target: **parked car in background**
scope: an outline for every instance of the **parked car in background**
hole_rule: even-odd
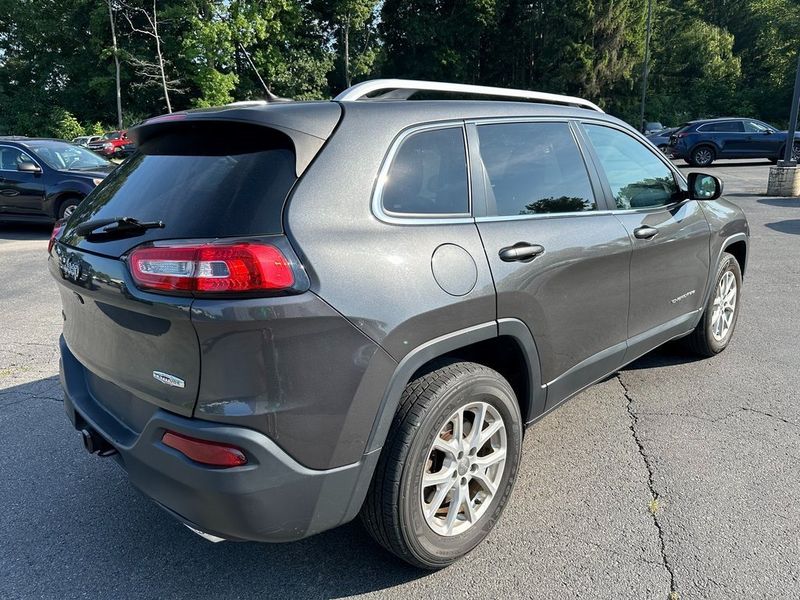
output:
[[[649,141],[650,141],[664,153],[669,155],[669,143],[671,134],[678,130],[677,126],[670,128],[665,128],[659,131],[646,136]]]
[[[744,118],[718,118],[692,121],[683,125],[670,136],[669,148],[674,158],[682,158],[694,166],[708,166],[718,159],[764,158],[776,162],[783,157],[788,137],[788,133],[756,119]],[[796,133],[792,146],[792,153],[795,159],[800,159],[800,133]]]
[[[88,147],[89,144],[97,141],[101,139],[101,136],[97,135],[92,135],[90,136],[80,136],[73,139],[71,143],[86,147]]]
[[[664,126],[659,122],[644,122],[643,132],[645,136],[655,133],[664,129]]]
[[[682,336],[699,355],[713,356],[729,345],[736,323],[750,231],[741,208],[720,198],[721,181],[695,172],[686,177],[634,129],[583,99],[534,92],[419,81],[381,80],[358,83],[332,101],[242,105],[185,112],[145,121],[132,130],[139,149],[54,234],[48,263],[61,295],[64,323],[60,346],[65,411],[89,452],[118,458],[134,485],[207,540],[293,541],[345,523],[359,515],[373,538],[404,561],[429,569],[445,567],[477,546],[490,533],[509,499],[521,462],[523,429],[568,398],[665,342]],[[521,101],[405,100],[421,90]]]
[[[0,138],[0,220],[48,221],[68,217],[87,194],[92,191],[116,166],[87,149],[61,140],[34,138]]]
[[[136,149],[136,145],[131,139],[127,143],[118,148],[117,152],[114,154],[112,158],[117,159],[126,159],[134,153]]]
[[[106,133],[99,139],[87,145],[89,149],[106,157],[117,157],[122,150],[124,146],[131,143],[127,136],[127,130],[120,130]]]

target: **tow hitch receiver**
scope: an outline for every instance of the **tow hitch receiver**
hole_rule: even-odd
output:
[[[110,456],[117,453],[116,449],[94,430],[89,428],[80,429],[81,438],[85,449],[91,454],[97,453],[99,456],[104,457]]]

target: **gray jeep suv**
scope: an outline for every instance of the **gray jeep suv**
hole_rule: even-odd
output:
[[[722,199],[719,179],[694,173],[686,180],[659,151],[633,129],[582,99],[533,92],[383,79],[355,85],[332,101],[240,104],[153,118],[131,131],[139,150],[87,197],[51,241],[49,268],[60,287],[64,324],[60,345],[66,411],[89,451],[117,459],[136,487],[196,532],[211,540],[293,541],[348,522],[358,515],[377,542],[413,565],[439,569],[467,553],[487,535],[500,516],[517,476],[523,430],[566,399],[668,340],[685,336],[693,350],[709,357],[725,349],[735,328],[748,249],[748,225],[740,209]],[[469,95],[472,100],[408,100],[418,92]]]

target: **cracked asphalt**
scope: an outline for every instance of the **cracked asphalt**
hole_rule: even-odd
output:
[[[710,360],[694,360],[673,344],[650,354],[574,398],[527,431],[522,466],[510,505],[490,538],[466,559],[439,573],[421,573],[399,563],[373,545],[357,523],[289,545],[211,544],[195,536],[134,490],[114,462],[88,456],[64,417],[57,377],[60,310],[56,290],[44,268],[49,228],[0,223],[0,590],[0,598],[246,598],[449,597],[456,593],[481,598],[795,598],[800,596],[800,368],[797,338],[800,318],[800,199],[764,198],[769,164],[757,162],[710,167],[725,181],[728,198],[744,208],[752,226],[752,244],[736,335],[728,351]]]

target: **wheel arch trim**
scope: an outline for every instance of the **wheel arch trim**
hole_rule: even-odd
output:
[[[404,356],[397,366],[386,388],[368,439],[365,454],[381,449],[386,438],[404,390],[414,373],[430,361],[446,354],[476,343],[503,336],[511,337],[518,343],[528,366],[529,388],[530,394],[528,415],[523,415],[524,424],[533,419],[544,407],[545,391],[541,384],[539,356],[530,330],[524,323],[516,319],[509,318],[474,325],[439,337],[422,344]]]
[[[711,261],[709,265],[709,274],[702,306],[703,310],[699,311],[695,324],[695,327],[702,317],[713,289],[715,283],[714,278],[721,256],[732,244],[739,242],[744,242],[746,250],[746,262],[749,258],[749,239],[747,234],[743,232],[739,232],[730,236],[726,237],[720,245],[716,255],[715,260]],[[744,264],[741,270],[744,272]]]

